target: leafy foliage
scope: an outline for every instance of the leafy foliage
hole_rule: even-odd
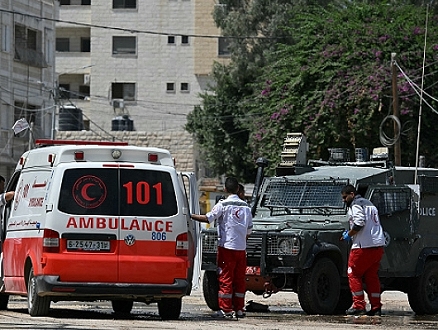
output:
[[[231,63],[227,66],[215,65],[214,76],[216,84],[212,91],[203,95],[203,107],[194,110],[188,117],[187,129],[194,134],[208,163],[218,173],[230,173],[253,182],[254,176],[254,160],[262,155],[271,161],[270,175],[279,161],[283,140],[287,132],[304,132],[310,145],[309,157],[328,159],[328,147],[366,147],[370,149],[379,146],[379,136],[382,130],[388,135],[392,134],[393,122],[384,118],[393,113],[391,53],[396,53],[396,63],[406,76],[397,68],[398,90],[401,124],[402,165],[415,165],[418,117],[421,103],[423,108],[421,135],[421,152],[434,167],[438,162],[438,146],[434,132],[438,119],[437,114],[419,98],[413,84],[421,85],[423,78],[425,91],[429,95],[438,95],[435,83],[438,79],[438,17],[430,13],[428,19],[424,77],[422,73],[425,38],[426,6],[409,5],[409,1],[335,1],[321,5],[288,5],[286,1],[278,1],[277,7],[261,0],[242,2],[227,0],[226,11],[220,14],[221,27],[231,35],[275,36],[275,39],[262,39],[234,40],[231,47],[233,54]],[[426,101],[432,108],[437,109],[437,102],[430,98]],[[222,135],[224,142],[220,145],[221,153],[216,151]],[[223,157],[210,156],[217,153]]]

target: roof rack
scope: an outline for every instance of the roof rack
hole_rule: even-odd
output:
[[[41,139],[36,139],[35,143],[37,147],[41,147],[59,145],[90,145],[111,146],[126,146],[129,144],[126,142],[121,142],[99,141],[95,141],[73,140],[63,140]]]

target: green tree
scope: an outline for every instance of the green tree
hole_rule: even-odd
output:
[[[281,148],[278,144],[288,132],[304,132],[310,143],[310,155],[314,158],[328,158],[327,148],[332,147],[366,147],[370,149],[379,145],[378,139],[382,122],[392,125],[392,121],[383,121],[392,111],[391,74],[390,60],[393,52],[397,53],[397,62],[412,82],[403,77],[400,71],[398,89],[402,129],[402,161],[404,165],[415,165],[416,129],[420,101],[412,86],[413,82],[419,85],[421,79],[426,12],[425,8],[411,5],[393,6],[384,1],[377,4],[347,4],[344,8],[334,7],[324,10],[319,7],[310,7],[293,20],[294,32],[298,28],[303,37],[295,43],[282,45],[277,52],[271,53],[270,65],[266,66],[259,85],[259,94],[247,99],[253,101],[247,113],[263,113],[258,119],[248,123],[248,128],[251,132],[251,148],[261,155],[267,155],[278,163]],[[424,85],[432,96],[438,71],[438,58],[437,17],[430,17],[426,58],[427,73]],[[433,138],[433,127],[438,124],[438,116],[429,110],[427,120],[424,120],[422,151],[432,163],[436,163],[437,142]]]
[[[409,5],[409,1],[335,1],[321,5],[308,5],[317,1],[294,2],[294,6],[285,1],[271,2],[256,0],[247,2],[226,1],[226,6],[214,14],[225,35],[253,38],[231,38],[232,62],[227,66],[216,64],[213,71],[215,86],[203,96],[203,104],[188,115],[187,130],[194,134],[206,162],[218,174],[232,174],[251,182],[255,175],[254,160],[261,155],[271,160],[271,172],[278,163],[283,140],[287,132],[305,132],[311,148],[309,156],[313,158],[327,157],[327,147],[378,147],[379,128],[386,116],[392,112],[390,57],[393,52],[397,53],[397,62],[412,82],[399,74],[399,94],[402,126],[402,163],[414,165],[416,130],[419,106],[419,98],[412,87],[413,82],[421,84],[426,7]],[[426,63],[425,87],[428,94],[434,95],[437,67],[438,35],[436,17],[430,14],[429,18]],[[422,137],[422,153],[433,162],[438,161],[433,132],[437,122],[437,116],[429,110],[423,120]],[[384,129],[390,128],[393,122],[387,121]],[[437,102],[431,101],[433,107]]]

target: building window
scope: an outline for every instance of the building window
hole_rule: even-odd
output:
[[[85,37],[81,38],[81,52],[90,52],[91,48],[91,44],[90,39],[89,37]]]
[[[70,39],[68,38],[56,38],[56,51],[59,52],[70,52]]]
[[[70,0],[60,0],[60,5],[70,5]]]
[[[80,85],[79,88],[79,99],[85,99],[85,98],[90,96],[90,86],[86,85]]]
[[[169,82],[167,83],[166,84],[166,92],[175,92],[175,83]]]
[[[181,83],[180,87],[180,91],[183,92],[189,92],[189,83],[184,82],[182,83]]]
[[[59,84],[59,97],[62,99],[70,99],[71,97],[70,88],[70,84]]]
[[[136,37],[119,37],[114,36],[113,39],[113,51],[112,51],[114,55],[132,54],[136,54]]]
[[[122,99],[126,101],[135,101],[135,83],[112,83],[112,99]]]
[[[221,56],[230,56],[231,54],[230,49],[229,51],[230,40],[229,38],[223,37],[219,37],[218,42],[218,55]]]
[[[42,35],[41,31],[29,29],[26,26],[15,23],[14,30],[15,55],[14,59],[31,66],[42,68],[47,66],[43,52],[42,47]]]
[[[81,5],[91,5],[91,0],[81,0]]]
[[[168,36],[168,44],[175,44],[175,36]]]
[[[113,0],[113,9],[127,8],[131,9],[135,9],[136,7],[136,0]]]
[[[30,104],[26,104],[21,102],[14,102],[14,122],[22,118],[25,118],[28,123],[34,123],[36,127],[41,127],[41,117],[36,110],[39,109],[39,108]]]
[[[1,33],[2,31],[1,39],[2,43],[1,44],[1,50],[5,52],[10,52],[11,36],[10,31],[10,27],[7,25],[2,24],[2,28]]]
[[[181,38],[181,43],[184,44],[189,44],[189,37],[185,35],[182,35]]]

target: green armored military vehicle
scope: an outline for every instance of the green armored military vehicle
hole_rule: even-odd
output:
[[[438,215],[436,209],[438,205],[438,169],[406,167],[394,167],[388,160],[387,148],[379,148],[369,158],[366,149],[355,149],[356,160],[350,162],[348,149],[330,149],[330,159],[326,161],[316,160],[305,161],[306,142],[304,135],[290,132],[285,140],[281,163],[277,168],[277,174],[273,177],[264,177],[262,169],[268,165],[265,159],[257,160],[259,167],[251,201],[254,229],[247,243],[247,290],[267,297],[279,291],[297,292],[301,307],[307,314],[343,314],[352,304],[346,271],[350,244],[339,240],[343,231],[349,227],[346,207],[341,198],[341,188],[347,184],[353,184],[362,196],[372,201],[379,211],[380,218],[386,237],[385,251],[379,273],[383,291],[395,290],[407,293],[410,306],[416,314],[438,314]],[[216,263],[217,232],[215,227],[203,230],[203,242],[202,267],[205,271],[203,281],[204,297],[207,304],[213,310],[218,310]]]

